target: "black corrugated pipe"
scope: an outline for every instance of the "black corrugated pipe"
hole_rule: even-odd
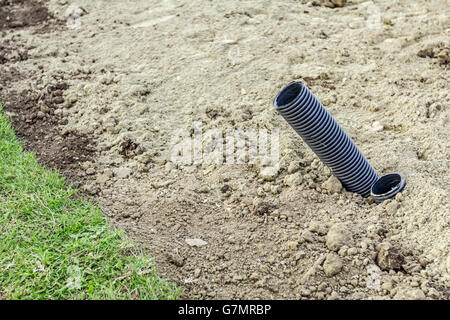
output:
[[[332,169],[333,173],[341,182],[347,191],[358,193],[363,197],[367,197],[371,195],[371,188],[378,179],[376,172],[348,135],[342,129],[331,115],[311,92],[306,85],[300,82],[291,82],[278,93],[274,100],[273,104],[276,109],[316,154],[324,164],[328,166]],[[403,190],[404,186],[392,195],[384,188],[379,187],[381,191],[388,192],[390,197]],[[378,199],[374,195],[375,202]]]

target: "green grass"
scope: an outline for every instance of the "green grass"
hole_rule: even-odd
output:
[[[180,291],[172,282],[159,278],[156,273],[151,258],[142,253],[139,248],[131,243],[121,231],[112,227],[102,215],[98,207],[87,201],[74,196],[76,191],[70,188],[58,174],[40,166],[33,154],[24,151],[21,144],[16,137],[8,120],[4,117],[0,105],[0,299],[170,299],[179,299]]]

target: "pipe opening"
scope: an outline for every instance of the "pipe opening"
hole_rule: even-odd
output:
[[[299,82],[292,82],[289,84],[281,90],[275,99],[274,104],[275,108],[278,109],[282,108],[287,105],[291,103],[295,98],[297,98],[300,93],[302,88],[302,84]]]
[[[374,183],[371,189],[371,193],[376,203],[380,203],[385,200],[393,198],[397,193],[402,192],[406,184],[406,180],[404,176],[400,173],[390,173],[380,178],[378,181]]]

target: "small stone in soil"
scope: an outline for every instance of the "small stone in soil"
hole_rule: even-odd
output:
[[[325,274],[329,277],[333,276],[337,274],[341,271],[343,266],[342,261],[340,257],[334,253],[332,253],[327,255],[326,259],[324,262],[323,267]]]
[[[185,262],[184,258],[179,255],[180,254],[172,253],[167,253],[167,259],[169,262],[169,263],[173,264],[178,267],[182,267],[183,266]]]
[[[207,242],[201,239],[195,238],[193,239],[185,239],[185,242],[189,245],[195,247],[202,247],[208,244],[207,243]]]
[[[342,185],[340,181],[334,176],[330,176],[322,185],[321,187],[331,193],[331,194],[338,193],[342,190]]]
[[[347,246],[351,239],[351,237],[350,232],[345,225],[341,223],[336,223],[338,224],[333,225],[328,232],[326,238],[326,244],[329,249],[335,251],[339,250],[342,246],[347,244]]]
[[[405,261],[405,260],[399,249],[393,246],[387,242],[379,244],[378,248],[377,263],[381,269],[386,270],[400,270],[402,265]]]

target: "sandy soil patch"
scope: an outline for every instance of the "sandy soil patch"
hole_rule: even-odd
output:
[[[6,109],[21,120],[22,106],[29,105],[33,126],[57,129],[51,138],[39,133],[48,146],[58,145],[58,140],[70,135],[64,146],[82,147],[78,153],[87,157],[72,162],[70,177],[84,192],[99,201],[107,215],[154,255],[161,274],[177,281],[184,289],[184,297],[225,298],[353,299],[426,298],[447,299],[450,286],[449,164],[448,60],[449,8],[440,1],[349,1],[342,7],[328,4],[335,1],[209,1],[124,1],[51,0],[47,4],[51,13],[66,24],[36,35],[36,27],[0,30],[0,59],[2,94],[11,97],[20,92],[37,94],[37,99],[14,105],[14,99]],[[271,106],[272,99],[282,86],[293,80],[303,80],[355,141],[379,174],[400,170],[408,179],[407,189],[396,200],[379,205],[330,185],[331,174]],[[273,179],[261,174],[260,165],[180,165],[171,161],[176,129],[193,133],[197,123],[204,130],[280,130],[280,170]],[[29,146],[42,153],[44,143]]]

